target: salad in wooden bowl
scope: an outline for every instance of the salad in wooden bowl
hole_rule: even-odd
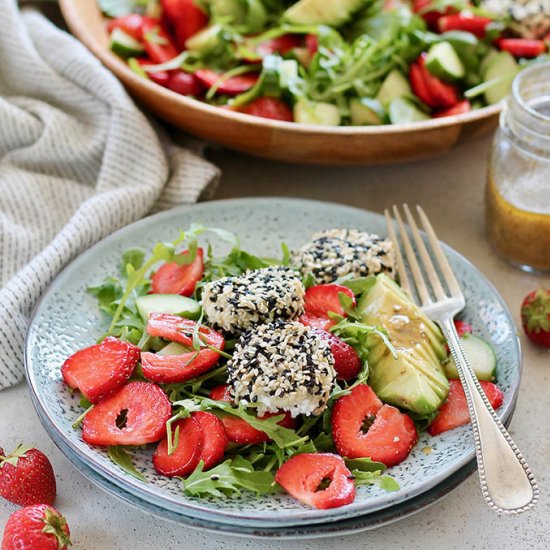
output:
[[[447,150],[456,143],[493,128],[501,101],[507,94],[514,76],[526,65],[546,59],[550,14],[503,6],[506,2],[429,1],[317,0],[168,0],[152,1],[91,0],[61,0],[70,28],[119,76],[139,100],[167,120],[194,133],[241,150],[273,158],[309,162],[340,163],[378,163],[424,157]]]

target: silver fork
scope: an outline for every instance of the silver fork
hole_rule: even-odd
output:
[[[457,280],[441,247],[432,226],[422,208],[417,206],[418,213],[431,248],[448,291],[444,287],[409,208],[405,203],[403,209],[415,243],[416,253],[413,247],[398,209],[394,204],[393,211],[398,226],[402,244],[419,300],[422,311],[440,326],[458,370],[465,393],[472,424],[482,494],[487,505],[496,512],[506,514],[516,514],[527,510],[536,504],[539,497],[539,489],[529,466],[491,406],[463,352],[452,318],[464,308],[465,300]],[[389,236],[393,242],[396,254],[396,264],[401,286],[415,299],[390,214],[385,210]],[[428,284],[421,268],[427,274]]]

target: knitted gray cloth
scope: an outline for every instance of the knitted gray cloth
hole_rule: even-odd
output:
[[[78,41],[55,27],[39,14],[32,12],[19,13],[13,0],[0,0],[0,196],[0,389],[14,384],[23,377],[23,343],[29,315],[38,298],[58,272],[81,252],[113,231],[154,211],[196,201],[219,174],[216,168],[192,152],[169,144],[162,144],[157,134],[117,81]]]

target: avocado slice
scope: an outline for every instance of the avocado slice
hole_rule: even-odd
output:
[[[285,11],[283,15],[284,19],[293,24],[321,24],[335,27],[347,22],[353,14],[367,4],[368,0],[299,0]]]
[[[360,299],[357,308],[364,323],[385,328],[396,351],[397,359],[378,337],[374,336],[368,357],[370,370],[369,383],[380,398],[386,402],[425,416],[436,411],[447,397],[449,385],[441,363],[447,356],[445,341],[437,325],[427,318],[405,292],[390,278],[384,274],[378,274],[376,284]]]

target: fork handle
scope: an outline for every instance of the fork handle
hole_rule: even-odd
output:
[[[511,438],[490,404],[466,358],[451,316],[440,321],[440,325],[457,368],[465,393],[472,423],[478,469],[483,497],[488,506],[499,513],[514,514],[528,510],[538,501],[539,490],[531,470],[520,451]]]

